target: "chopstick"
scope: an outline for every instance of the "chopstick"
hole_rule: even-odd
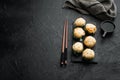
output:
[[[61,61],[60,62],[61,66],[64,65],[64,54],[65,42],[65,33],[66,21],[65,21],[63,30],[62,41],[62,48],[61,57]]]
[[[66,65],[67,65],[67,55],[68,41],[68,22],[69,21],[65,20],[64,26],[63,30],[64,28],[62,38],[62,46],[61,57],[60,64],[61,66]]]
[[[65,32],[66,30],[65,37],[65,64],[67,64],[67,54],[68,42],[68,20],[66,20],[66,28]]]

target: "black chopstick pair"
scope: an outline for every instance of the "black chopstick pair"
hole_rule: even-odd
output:
[[[61,54],[60,65],[62,66],[66,66],[67,64],[67,55],[68,41],[68,20],[65,20],[63,33],[62,40],[62,49]]]

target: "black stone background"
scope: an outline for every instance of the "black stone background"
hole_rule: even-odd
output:
[[[115,22],[116,26],[117,26],[115,30],[113,35],[104,39],[102,37],[101,39],[100,28],[100,21],[90,16],[87,16],[79,14],[79,13],[72,10],[66,9],[62,9],[63,3],[64,5],[65,0],[0,0],[0,80],[120,80],[120,25],[120,0],[115,0],[116,3],[118,8],[118,15],[114,22]],[[84,64],[74,64],[70,62],[71,45],[72,39],[71,41],[72,35],[72,25],[73,21],[78,17],[84,17],[87,21],[88,22],[96,24],[98,29],[97,34],[96,32],[97,42],[96,48],[95,50],[98,54],[97,56],[98,64],[92,64],[88,65]],[[69,22],[69,38],[68,59],[68,65],[66,68],[62,68],[59,66],[59,62],[61,49],[62,33],[64,20],[67,18]]]

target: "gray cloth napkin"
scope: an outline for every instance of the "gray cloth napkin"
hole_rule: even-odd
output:
[[[78,11],[82,14],[90,14],[99,19],[104,20],[111,20],[115,18],[117,14],[117,10],[116,5],[113,0],[68,0],[70,1],[66,1],[64,7],[66,8],[70,8]]]

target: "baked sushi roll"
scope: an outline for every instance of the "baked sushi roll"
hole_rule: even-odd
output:
[[[80,27],[85,26],[86,22],[86,20],[82,18],[77,18],[74,23],[75,26]]]
[[[82,53],[82,58],[85,60],[90,60],[94,59],[95,55],[95,52],[91,49],[87,49],[89,48],[85,49]]]
[[[78,39],[83,37],[84,35],[85,37],[85,32],[82,28],[76,27],[78,28],[74,28],[74,33],[73,31],[74,38]]]
[[[91,36],[87,36],[84,40],[84,44],[86,47],[93,48],[94,47],[96,43],[96,39],[95,38]]]
[[[96,26],[94,24],[88,23],[87,25],[86,23],[85,30],[86,31],[90,34],[95,34],[95,33],[97,30]]]
[[[83,44],[81,42],[77,42],[73,44],[72,48],[75,54],[76,53],[81,53],[82,52],[84,48],[83,49]]]

